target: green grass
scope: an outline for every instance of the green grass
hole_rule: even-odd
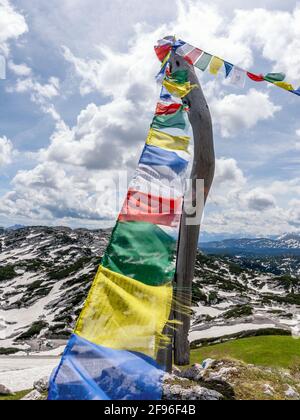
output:
[[[30,390],[25,391],[18,392],[14,395],[10,396],[0,396],[0,401],[13,401],[20,400],[32,391]]]
[[[208,358],[218,359],[229,358],[240,360],[248,364],[253,364],[259,366],[264,366],[282,368],[291,368],[296,365],[300,365],[300,340],[293,339],[292,337],[276,336],[268,336],[264,337],[255,337],[237,340],[225,343],[202,348],[191,351],[191,364],[199,363]]]

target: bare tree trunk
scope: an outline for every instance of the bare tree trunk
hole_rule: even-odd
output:
[[[192,179],[193,199],[196,197],[196,179],[204,180],[204,202],[206,202],[214,178],[215,166],[215,158],[211,114],[193,66],[189,65],[182,57],[174,56],[171,61],[172,65],[172,71],[184,69],[188,69],[189,75],[189,80],[200,87],[195,89],[185,98],[190,107],[190,113],[189,118],[193,129],[194,139],[194,161],[191,178]],[[186,223],[187,217],[192,217],[184,212],[182,217],[178,253],[176,275],[176,301],[190,309],[192,302],[192,284],[194,276],[200,229],[200,223],[189,227]],[[191,318],[189,314],[184,314],[180,309],[175,312],[175,319],[181,323],[175,334],[174,343],[174,363],[180,366],[190,364],[190,347],[188,339]]]

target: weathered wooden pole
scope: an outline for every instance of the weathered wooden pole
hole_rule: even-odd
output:
[[[173,354],[174,348],[174,363],[180,366],[189,364],[190,360],[190,347],[188,339],[191,318],[189,314],[182,311],[180,307],[182,305],[187,308],[191,308],[192,298],[192,284],[194,276],[200,229],[200,224],[202,213],[196,220],[196,224],[188,225],[187,220],[196,215],[186,211],[189,206],[185,204],[185,209],[182,216],[178,249],[176,274],[175,278],[176,284],[175,299],[179,304],[175,310],[171,315],[170,320],[174,319],[180,323],[176,330],[173,341],[168,347],[159,351],[157,360],[160,365],[165,367],[168,372],[172,372]],[[190,107],[189,118],[192,126],[194,138],[194,159],[191,177],[192,183],[192,206],[201,212],[206,201],[213,181],[215,169],[215,159],[212,124],[210,112],[198,79],[193,66],[188,63],[184,59],[176,55],[172,55],[171,60],[172,71],[181,70],[188,70],[189,79],[192,84],[196,84],[200,87],[195,89],[184,99]],[[204,200],[196,201],[196,180],[204,180]],[[169,326],[165,328],[164,335],[173,336],[173,330]]]
[[[215,157],[211,114],[201,87],[193,66],[188,63],[181,57],[174,55],[171,59],[172,71],[178,70],[187,69],[189,74],[189,79],[192,84],[197,84],[199,88],[194,89],[185,99],[190,107],[189,118],[192,126],[194,138],[194,160],[191,178],[192,182],[192,187],[193,207],[198,207],[198,211],[203,211],[203,205],[206,201],[213,181],[215,170]],[[180,236],[177,260],[176,279],[176,302],[186,307],[191,308],[192,300],[192,283],[194,278],[196,257],[197,256],[201,217],[192,225],[187,225],[187,220],[191,218],[191,213],[185,209],[182,218],[180,232]],[[174,340],[174,363],[180,366],[186,365],[190,363],[190,347],[188,338],[191,321],[191,316],[179,309],[174,314],[175,319],[181,324],[176,330]],[[196,202],[196,180],[204,180],[204,201]],[[170,355],[168,359],[170,362]]]

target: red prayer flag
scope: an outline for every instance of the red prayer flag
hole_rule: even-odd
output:
[[[155,114],[158,115],[170,115],[175,113],[183,106],[179,103],[173,103],[169,105],[161,104],[163,103],[158,103],[157,106]]]
[[[247,73],[248,77],[252,80],[257,82],[261,82],[265,80],[263,75],[258,75],[248,72]]]
[[[170,44],[166,44],[164,45],[160,45],[155,47],[155,51],[159,60],[162,62],[163,62],[167,55],[171,50],[172,49],[172,45]]]
[[[128,222],[132,221],[149,223],[174,227],[178,225],[180,221],[182,212],[182,199],[181,197],[177,199],[160,197],[134,190],[129,190],[126,201],[120,214],[119,221],[124,221]]]
[[[186,61],[187,61],[191,64],[194,65],[203,53],[203,51],[197,48],[196,48],[193,50],[184,57]]]

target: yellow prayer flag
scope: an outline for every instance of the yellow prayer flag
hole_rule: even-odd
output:
[[[165,58],[162,63],[162,67],[166,66],[165,65],[169,60],[171,56],[171,51],[170,51]]]
[[[288,91],[292,91],[295,90],[294,87],[290,84],[286,82],[274,82],[275,85],[279,87]]]
[[[214,56],[212,60],[211,59],[210,68],[210,73],[216,76],[222,67],[224,63],[224,61],[223,60],[219,58]]]
[[[159,343],[163,337],[162,332],[169,319],[172,304],[173,290],[171,283],[161,286],[148,286],[143,283],[113,272],[101,266],[100,267],[76,327],[75,334],[95,344],[117,350],[140,352],[155,359]]]
[[[146,142],[147,144],[169,150],[180,150],[184,151],[188,153],[188,149],[190,140],[190,137],[186,136],[174,136],[164,132],[153,129],[150,129],[148,137]]]
[[[168,90],[170,94],[174,95],[174,96],[182,98],[186,96],[196,87],[198,87],[198,85],[194,84],[195,85],[191,85],[190,81],[183,84],[179,84],[175,82],[173,82],[169,80],[165,80],[163,83],[164,87]]]

